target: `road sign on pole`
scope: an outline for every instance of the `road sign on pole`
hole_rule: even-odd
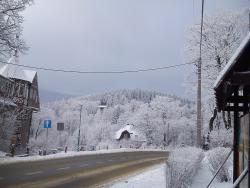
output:
[[[52,123],[51,120],[44,120],[44,128],[51,128],[52,127]]]
[[[61,133],[64,129],[64,123],[62,122],[58,122],[57,125],[57,130],[59,133],[59,146],[61,147],[62,146]]]
[[[58,121],[57,126],[57,130],[59,131],[63,131],[64,129],[64,123],[60,122],[60,124]]]
[[[48,130],[50,128],[52,128],[52,121],[50,120],[44,120],[44,128],[48,129],[47,130],[46,131],[46,140],[45,153],[44,153],[46,156],[47,152],[47,148],[48,134]]]

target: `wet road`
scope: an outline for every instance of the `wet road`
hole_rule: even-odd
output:
[[[113,153],[93,155],[87,155],[63,158],[28,162],[23,162],[10,164],[0,165],[0,187],[23,187],[27,188],[32,187],[38,188],[39,187],[89,187],[95,185],[97,185],[109,180],[126,175],[139,169],[147,167],[157,163],[165,162],[168,152],[153,151],[155,152],[143,151],[139,152],[129,152]]]

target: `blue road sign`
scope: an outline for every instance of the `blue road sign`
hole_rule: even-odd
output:
[[[51,120],[44,120],[44,128],[51,128],[52,127],[51,124],[52,126]]]

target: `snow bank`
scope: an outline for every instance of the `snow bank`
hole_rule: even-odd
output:
[[[208,152],[207,153],[207,157],[209,164],[209,169],[211,170],[212,174],[215,174],[218,169],[224,161],[229,153],[231,149],[230,148],[218,147],[214,149],[213,149]],[[232,181],[232,165],[233,167],[232,154],[231,156],[223,166],[219,173],[216,177],[219,182],[225,182]]]
[[[166,175],[166,187],[169,188],[177,187],[180,188],[186,188],[190,186],[195,175],[197,171],[200,166],[203,156],[202,150],[200,149],[195,148],[191,147],[187,147],[185,148],[181,148],[174,150],[170,153],[169,158],[167,162]]]
[[[2,151],[0,151],[0,159],[1,161],[1,157],[5,157],[7,153]]]
[[[163,165],[159,165],[152,167],[149,169],[139,174],[132,177],[126,178],[121,180],[117,180],[117,182],[111,184],[114,184],[112,185],[104,185],[100,187],[120,188],[165,188],[166,186],[165,173],[164,173],[166,166],[165,164],[161,164]]]

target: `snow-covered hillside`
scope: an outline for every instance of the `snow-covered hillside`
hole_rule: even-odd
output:
[[[132,124],[140,132],[146,135],[146,141],[142,147],[161,147],[165,146],[192,145],[195,143],[195,107],[193,102],[186,99],[182,99],[178,97],[157,92],[138,90],[127,90],[125,89],[98,95],[77,97],[43,104],[40,112],[34,115],[33,122],[30,134],[30,147],[35,148],[43,148],[46,142],[45,139],[46,131],[43,127],[43,119],[52,119],[52,127],[49,131],[48,144],[49,148],[63,147],[67,145],[69,149],[76,150],[79,127],[79,124],[81,129],[80,145],[86,148],[98,147],[102,148],[107,147],[112,148],[123,147],[119,141],[115,140],[114,134],[118,130],[128,124]],[[65,130],[61,132],[57,131],[56,126],[56,122],[64,122],[65,126]],[[98,107],[101,104],[108,107],[101,111]],[[82,105],[82,119],[80,124],[80,105]],[[133,147],[133,143],[129,143],[130,147]]]

